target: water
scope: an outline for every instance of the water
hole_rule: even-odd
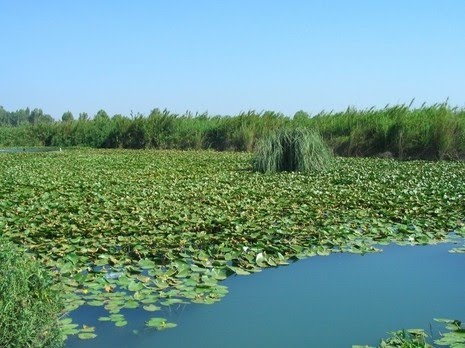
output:
[[[218,303],[211,305],[186,305],[161,312],[148,313],[136,310],[125,312],[130,324],[123,328],[117,328],[111,323],[100,323],[95,319],[106,312],[101,309],[91,308],[75,313],[74,318],[97,326],[98,337],[94,340],[82,341],[76,338],[67,339],[67,347],[200,347],[204,348],[269,347],[350,347],[354,344],[365,344],[376,345],[388,332],[404,328],[422,328],[429,331],[431,326],[436,335],[441,326],[434,323],[433,318],[465,319],[465,255],[448,253],[451,243],[432,246],[389,246],[381,253],[362,255],[346,254],[335,254],[325,257],[314,257],[283,267],[268,269],[254,275],[231,277],[224,281],[231,292]],[[151,316],[161,316],[177,323],[177,328],[161,331],[144,328],[144,322]]]

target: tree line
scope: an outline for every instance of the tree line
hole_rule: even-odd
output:
[[[213,116],[206,114],[194,114],[187,112],[183,114],[172,113],[167,110],[154,109],[146,116],[140,114],[128,116],[117,114],[110,117],[104,110],[100,110],[92,117],[85,113],[80,113],[77,118],[69,111],[65,112],[58,122],[40,109],[22,109],[12,112],[7,111],[0,107],[0,146],[5,147],[31,146],[88,147],[100,148],[209,149],[221,151],[252,151],[258,139],[283,127],[294,128],[312,128],[318,130],[336,155],[347,156],[375,156],[379,155],[407,159],[465,159],[465,110],[443,103],[415,108],[405,105],[386,106],[385,108],[361,110],[349,108],[341,112],[322,112],[313,116],[301,110],[291,117],[271,111],[258,112],[250,111],[231,116]]]

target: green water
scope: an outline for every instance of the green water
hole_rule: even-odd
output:
[[[465,320],[465,254],[452,254],[447,252],[452,247],[449,243],[432,246],[389,246],[381,253],[362,255],[346,254],[335,254],[325,257],[315,257],[299,261],[288,266],[264,270],[254,275],[230,277],[225,282],[230,292],[221,302],[211,305],[188,305],[174,306],[169,310],[151,313],[137,310],[123,312],[129,320],[129,326],[118,328],[109,322],[101,323],[96,319],[107,312],[99,308],[87,307],[73,313],[73,318],[96,326],[97,339],[82,341],[74,337],[68,339],[66,347],[169,347],[176,348],[197,347],[202,348],[215,347],[349,347],[353,344],[377,344],[380,338],[387,336],[387,332],[405,328],[422,328],[435,334],[442,328],[433,322],[433,318],[441,317]],[[144,321],[152,316],[163,317],[178,324],[177,328],[161,331],[144,328]]]

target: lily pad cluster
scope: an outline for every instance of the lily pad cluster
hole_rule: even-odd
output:
[[[414,329],[400,330],[395,332],[391,332],[389,337],[386,339],[382,339],[377,347],[380,348],[402,348],[406,347],[410,348],[431,348],[440,346],[444,346],[454,348],[460,348],[465,347],[465,329],[460,321],[447,319],[434,319],[436,321],[444,324],[446,329],[445,333],[441,333],[441,337],[433,341],[429,335],[422,329]],[[368,346],[353,345],[352,348],[374,348],[376,347]]]
[[[464,233],[465,199],[465,164],[461,162],[398,162],[386,159],[356,159],[338,158],[329,170],[311,174],[283,173],[271,175],[251,172],[251,154],[190,151],[79,150],[71,152],[32,154],[5,154],[0,163],[0,230],[3,236],[24,246],[54,273],[69,312],[83,306],[102,306],[109,314],[99,319],[122,327],[127,324],[122,309],[142,308],[155,315],[146,324],[159,330],[175,326],[155,313],[161,308],[187,303],[213,303],[220,300],[228,291],[221,281],[232,274],[245,275],[302,258],[339,252],[365,253],[378,250],[376,246],[392,242],[415,244],[435,243],[444,240],[449,232]],[[79,334],[81,338],[90,338],[96,334],[91,328],[70,322],[68,317],[62,324],[68,334]]]

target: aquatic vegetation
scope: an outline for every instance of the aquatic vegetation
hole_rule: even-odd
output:
[[[0,236],[0,347],[63,347],[63,338],[58,326],[58,320],[63,311],[64,307],[57,291],[51,290],[52,278],[37,262]]]
[[[150,320],[146,322],[146,326],[148,327],[152,327],[158,330],[162,330],[176,327],[176,324],[167,322],[168,321],[164,318],[151,318]]]
[[[434,319],[437,321],[445,324],[446,326],[447,332],[443,333],[441,338],[435,341],[436,344],[440,346],[446,346],[450,347],[455,348],[465,347],[465,329],[460,321],[456,320],[444,319]]]
[[[377,348],[433,348],[433,346],[427,342],[428,335],[421,329],[410,329],[408,330],[401,330],[394,332],[390,333],[390,337],[386,339],[382,339]],[[360,346],[356,345],[351,348],[375,348],[368,346]]]
[[[461,348],[465,347],[465,330],[462,326],[461,322],[457,320],[443,319],[434,319],[438,322],[445,323],[447,332],[441,334],[442,338],[434,340],[434,346],[433,346],[430,338],[423,329],[415,329],[401,330],[390,333],[390,337],[386,339],[382,339],[378,347],[383,348],[431,348],[435,346],[445,346],[453,348]],[[353,348],[373,348],[375,347],[354,345]]]
[[[283,128],[261,139],[257,144],[254,152],[253,163],[253,170],[264,173],[273,173],[285,171],[293,171],[304,172],[320,171],[328,168],[332,161],[333,157],[332,153],[319,134],[316,130],[300,129],[302,128],[292,129]]]
[[[109,314],[98,319],[126,326],[125,310],[142,307],[150,316],[163,308],[191,302],[209,304],[220,300],[229,291],[220,281],[231,275],[245,275],[302,258],[339,252],[365,253],[377,250],[377,245],[385,243],[428,244],[443,240],[451,230],[464,233],[465,162],[396,161],[385,159],[357,159],[337,158],[329,170],[305,174],[289,172],[267,175],[251,171],[251,154],[201,151],[184,151],[81,150],[69,152],[26,154],[2,154],[0,165],[0,230],[3,237],[25,247],[56,276],[68,312],[85,305],[104,307]],[[94,338],[93,328],[76,324],[65,318],[61,324],[66,334],[79,334],[81,338]]]

